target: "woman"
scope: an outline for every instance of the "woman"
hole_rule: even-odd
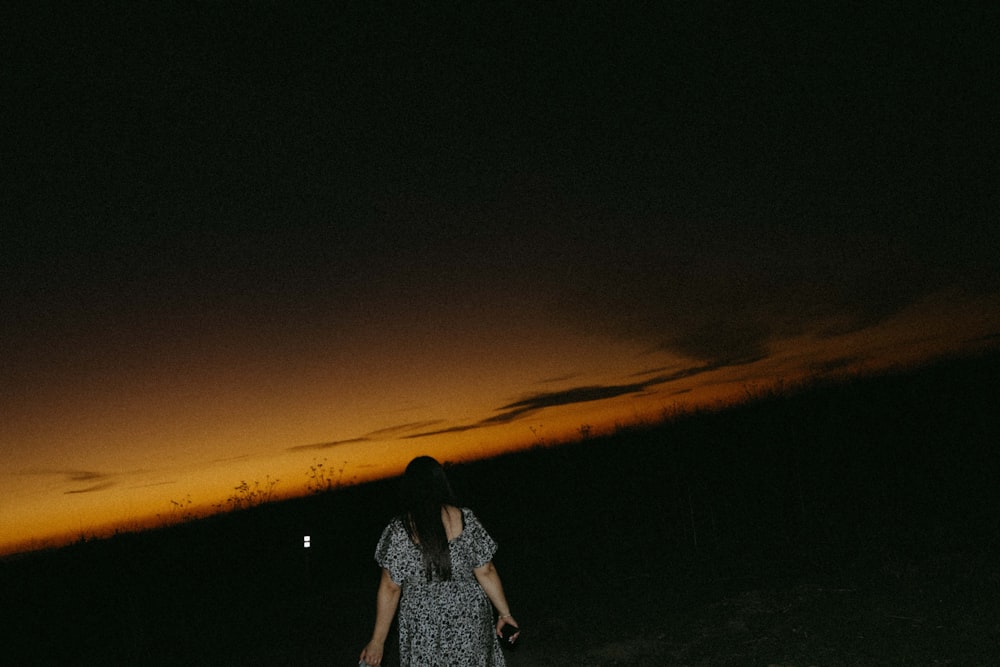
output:
[[[505,663],[498,639],[507,625],[516,631],[508,638],[511,643],[518,637],[517,624],[511,614],[498,573],[491,560],[498,547],[470,509],[458,507],[443,468],[434,458],[423,456],[410,461],[402,480],[402,495],[405,511],[385,528],[376,549],[375,558],[382,570],[377,596],[376,622],[372,637],[360,656],[362,663],[381,666],[386,638],[398,606],[400,666],[425,667],[443,665],[460,665],[464,667],[503,667]],[[497,610],[498,618],[494,624],[491,604]]]

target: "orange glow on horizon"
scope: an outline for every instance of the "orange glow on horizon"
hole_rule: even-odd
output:
[[[535,446],[569,442],[581,438],[581,428],[596,436],[636,422],[653,423],[679,410],[722,406],[743,400],[749,388],[764,389],[776,383],[792,384],[830,367],[846,373],[912,365],[939,356],[987,349],[1000,327],[1000,296],[973,301],[942,293],[870,328],[835,335],[810,333],[772,342],[767,357],[750,364],[720,367],[605,398],[568,398],[561,404],[562,393],[586,388],[640,385],[651,378],[701,365],[637,343],[586,336],[563,336],[517,358],[491,350],[480,368],[470,347],[452,365],[432,372],[431,360],[414,361],[415,374],[363,377],[364,366],[349,367],[351,392],[336,393],[334,383],[318,371],[301,384],[285,379],[266,393],[230,393],[235,376],[186,389],[180,395],[194,400],[159,406],[155,393],[125,405],[102,403],[94,396],[84,396],[60,412],[50,402],[15,423],[11,436],[29,443],[13,453],[0,513],[0,554],[58,545],[88,536],[141,529],[225,508],[239,482],[264,485],[275,479],[274,498],[308,494],[310,466],[320,461],[334,483],[352,484],[398,475],[413,456],[427,454],[452,462],[490,457]],[[553,396],[552,404],[535,407],[506,421],[497,418],[499,406],[514,404],[527,396]]]

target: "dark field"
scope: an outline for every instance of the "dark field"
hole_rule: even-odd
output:
[[[795,665],[996,665],[1000,657],[1000,354],[952,361],[905,373],[821,384],[781,395],[760,396],[740,408],[686,415],[663,425],[451,468],[453,482],[464,503],[474,508],[501,545],[496,560],[524,637],[519,648],[509,654],[509,665]],[[353,665],[371,630],[378,573],[371,554],[382,527],[395,511],[395,482],[385,482],[269,505],[173,527],[13,558],[0,563],[4,637],[1,662],[14,665]]]

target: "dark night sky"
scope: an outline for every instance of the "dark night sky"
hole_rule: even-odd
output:
[[[86,479],[102,490],[129,488],[126,477],[158,472],[182,494],[201,485],[166,464],[110,463],[129,452],[180,451],[175,459],[195,465],[197,456],[176,442],[203,439],[214,460],[368,437],[407,426],[445,430],[489,424],[490,414],[524,400],[538,407],[658,385],[632,376],[661,370],[655,380],[738,366],[742,379],[792,372],[793,365],[760,367],[802,337],[837,342],[836,352],[800,348],[797,370],[877,361],[892,342],[857,346],[885,334],[886,322],[968,321],[920,347],[925,355],[997,340],[998,257],[996,9],[867,5],[671,3],[652,12],[577,2],[518,8],[478,2],[413,4],[387,9],[376,3],[170,2],[29,4],[0,19],[5,34],[2,232],[3,449],[13,454],[7,474],[31,482],[0,507],[12,517],[47,493],[56,507]],[[422,410],[351,426],[346,418],[323,422],[323,407],[346,393],[365,395],[355,408],[428,398]],[[315,426],[245,444],[254,428],[238,424],[244,410]],[[202,415],[174,431],[178,416],[215,401],[252,407]],[[115,441],[114,454],[92,460],[82,453]],[[480,396],[477,406],[454,407],[466,392]],[[291,410],[277,395],[314,405]],[[266,400],[246,387],[268,387]]]

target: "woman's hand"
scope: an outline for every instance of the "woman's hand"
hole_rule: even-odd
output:
[[[496,633],[498,637],[503,637],[502,629],[506,626],[509,625],[516,629],[520,627],[519,626],[515,619],[511,616],[507,616],[498,619],[496,626]],[[514,634],[509,637],[506,641],[510,644],[514,643],[519,635],[519,630],[516,630]]]
[[[384,645],[376,640],[372,640],[363,650],[360,656],[360,660],[367,664],[375,667],[379,667],[383,657],[384,649]]]

